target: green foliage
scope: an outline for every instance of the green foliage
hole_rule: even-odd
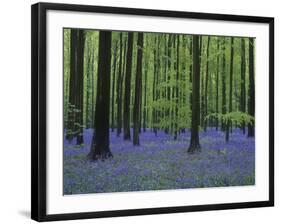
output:
[[[254,117],[250,116],[249,114],[238,111],[234,112],[232,112],[224,114],[220,113],[212,113],[206,116],[205,119],[205,120],[214,119],[218,119],[225,123],[229,122],[236,123],[240,125],[245,124],[253,124],[254,122]]]
[[[69,135],[76,135],[80,133],[79,130],[79,129],[87,127],[85,125],[78,122],[75,122],[75,118],[76,114],[81,113],[81,110],[77,109],[75,105],[73,105],[68,102],[67,104],[68,106],[68,111],[71,115],[72,113],[72,117],[69,117],[67,113],[65,113],[64,118],[64,122],[66,123],[70,121],[73,122],[73,130],[69,129],[66,130],[66,134]]]
[[[141,114],[147,111],[146,122],[143,115],[139,123],[144,123],[148,127],[157,127],[165,130],[169,129],[171,133],[176,129],[186,128],[190,128],[191,124],[191,115],[192,73],[193,62],[192,47],[192,35],[157,33],[144,33],[144,44],[141,50],[143,54],[142,69],[142,79]],[[223,105],[222,100],[224,95],[222,89],[222,81],[225,81],[225,99],[226,103],[225,107],[228,108],[230,96],[229,95],[230,84],[229,79],[231,48],[231,37],[215,36],[210,37],[208,58],[207,56],[208,36],[201,36],[200,50],[200,101],[201,109],[197,112],[205,119],[218,119],[223,122],[231,122],[237,124],[250,124],[254,122],[254,118],[248,114],[236,110],[241,110],[241,91],[244,84],[245,92],[245,99],[249,98],[248,88],[249,84],[249,73],[248,69],[249,59],[249,43],[248,38],[235,37],[233,44],[234,53],[233,64],[233,78],[232,109],[237,112],[232,112],[225,114],[220,113],[222,109]],[[85,30],[86,36],[84,56],[83,111],[83,124],[78,123],[72,124],[76,129],[83,127],[86,123],[88,127],[92,127],[94,118],[97,86],[99,31],[97,30]],[[112,105],[110,112],[110,118],[117,119],[118,91],[117,77],[120,65],[123,76],[121,91],[123,99],[125,87],[124,79],[126,71],[126,60],[128,32],[122,32],[122,38],[120,41],[120,32],[113,31],[112,34],[110,89],[110,105]],[[71,113],[75,115],[82,112],[69,103],[70,91],[70,81],[71,29],[64,29],[64,76],[64,120],[66,125],[74,117],[68,117]],[[135,79],[137,59],[137,50],[141,48],[137,44],[137,32],[135,32],[134,37],[132,57],[132,67],[130,101],[130,123],[132,124],[132,113],[134,102]],[[245,83],[241,80],[242,40],[245,40]],[[208,79],[207,92],[205,89],[207,73],[207,62],[208,64]],[[122,42],[122,66],[120,63],[120,48]],[[202,105],[202,99],[204,103],[205,97],[207,98],[207,105]],[[157,112],[156,120],[153,117],[153,111]],[[117,120],[110,120],[114,126]],[[201,126],[204,126],[201,119]],[[204,113],[209,113],[206,117]],[[212,113],[216,111],[220,112],[218,113]],[[222,65],[224,60],[225,66]]]
[[[180,129],[182,128],[186,128],[191,126],[191,111],[189,106],[185,105],[185,106],[180,107],[178,113],[178,119],[177,121]]]
[[[178,129],[180,129],[190,127],[191,121],[191,114],[190,107],[187,105],[180,105],[180,107],[177,103],[178,98],[174,98],[170,100],[161,99],[157,100],[156,100],[151,103],[150,108],[155,110],[164,113],[168,114],[168,116],[161,116],[158,121],[158,122],[154,124],[154,126],[160,128],[160,129],[173,128],[176,123]],[[178,109],[177,116],[176,115],[176,108]]]

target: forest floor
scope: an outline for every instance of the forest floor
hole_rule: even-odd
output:
[[[110,148],[114,157],[108,160],[95,162],[89,161],[86,157],[90,149],[91,140],[93,131],[87,128],[84,132],[84,145],[79,147],[75,145],[75,138],[72,142],[64,141],[64,194],[100,193],[103,192],[120,192],[153,190],[194,188],[251,185],[255,185],[255,145],[254,138],[247,138],[247,136],[242,134],[241,129],[235,129],[230,135],[230,141],[226,144],[224,133],[213,129],[208,129],[207,132],[201,131],[200,136],[201,152],[197,154],[188,154],[187,151],[189,144],[190,136],[190,132],[182,133],[177,140],[173,140],[173,136],[161,132],[155,137],[154,133],[149,130],[140,134],[140,146],[134,147],[131,141],[124,141],[122,136],[116,138],[116,132],[110,132]]]

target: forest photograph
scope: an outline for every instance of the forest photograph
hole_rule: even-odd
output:
[[[64,130],[63,149],[63,195],[81,194],[185,189],[244,186],[255,185],[255,37],[246,37],[167,33],[157,33],[63,28],[63,110]]]

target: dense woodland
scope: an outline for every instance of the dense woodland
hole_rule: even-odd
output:
[[[156,138],[161,131],[176,141],[182,135],[189,132],[191,136],[186,144],[186,152],[191,153],[200,152],[201,147],[199,133],[213,130],[224,132],[225,144],[232,138],[232,131],[238,128],[246,137],[254,137],[255,92],[254,49],[254,38],[154,33],[128,32],[117,32],[71,29],[64,29],[64,127],[66,139],[82,146],[84,142],[84,130],[89,129],[94,129],[88,156],[91,160],[104,159],[114,156],[110,148],[110,137],[113,133],[123,141],[130,141],[133,148],[142,145],[140,137],[144,132],[152,132]]]

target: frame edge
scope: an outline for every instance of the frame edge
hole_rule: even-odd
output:
[[[46,11],[42,3],[31,5],[31,219],[38,221],[44,221],[46,218]]]

